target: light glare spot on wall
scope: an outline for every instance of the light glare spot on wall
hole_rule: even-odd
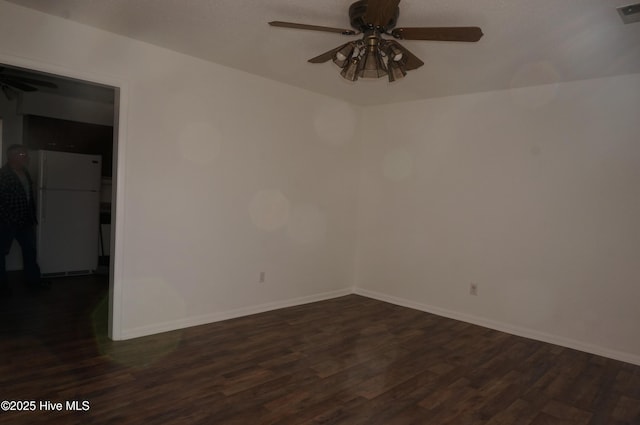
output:
[[[316,207],[312,205],[298,205],[293,208],[287,228],[287,234],[290,239],[299,244],[308,245],[322,241],[326,237],[327,225],[325,215]]]
[[[259,228],[266,231],[274,231],[286,225],[289,219],[290,204],[287,198],[278,190],[263,190],[256,193],[251,200],[249,207],[249,211],[251,219],[254,225]]]
[[[314,117],[314,128],[319,138],[324,142],[334,145],[342,145],[352,140],[355,134],[357,126],[357,117],[356,113],[352,107],[345,103],[338,103],[324,106],[317,111]]]
[[[192,162],[203,165],[211,163],[220,155],[221,147],[221,132],[209,122],[198,122],[188,123],[182,131],[179,137],[179,146],[181,154],[184,158]]]
[[[511,80],[511,96],[515,103],[525,108],[534,109],[548,104],[554,100],[559,86],[560,78],[560,74],[552,63],[544,60],[539,62],[529,63],[521,67],[514,75]],[[535,88],[529,86],[536,86]]]
[[[395,149],[386,154],[383,160],[383,175],[390,180],[398,182],[407,178],[412,174],[413,168],[413,160],[410,154],[405,149]]]

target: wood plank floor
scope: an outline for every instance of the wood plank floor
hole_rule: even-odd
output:
[[[106,338],[106,280],[94,277],[56,280],[50,292],[31,294],[18,289],[12,298],[0,299],[0,400],[89,401],[89,411],[36,412],[0,412],[0,424],[278,424],[419,425],[430,424],[539,425],[546,424],[607,425],[640,424],[640,367],[482,328],[354,295],[115,344]]]

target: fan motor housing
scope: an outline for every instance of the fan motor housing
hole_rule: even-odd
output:
[[[359,0],[352,4],[349,9],[350,22],[351,26],[361,32],[372,29],[373,27],[371,23],[366,22],[365,18],[367,9],[368,1],[366,0]],[[385,32],[395,27],[399,16],[399,7],[397,7],[393,16],[383,28]]]

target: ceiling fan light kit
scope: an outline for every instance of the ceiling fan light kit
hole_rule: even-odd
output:
[[[359,58],[355,58],[350,60],[341,72],[341,76],[346,79],[350,81],[356,81],[358,77],[359,62],[360,62]]]
[[[392,82],[404,77],[407,73],[405,69],[398,64],[397,62],[393,61],[392,61],[389,68],[388,73],[389,81]]]
[[[349,7],[350,24],[356,31],[346,29],[277,21],[269,22],[270,26],[338,33],[349,36],[363,34],[360,40],[350,42],[310,59],[310,63],[323,63],[331,60],[342,69],[339,75],[350,81],[355,81],[359,78],[379,78],[387,75],[390,82],[403,78],[409,70],[417,69],[425,63],[393,39],[386,39],[381,36],[386,35],[403,40],[424,40],[476,42],[484,35],[479,27],[394,28],[399,16],[399,0],[358,0]]]

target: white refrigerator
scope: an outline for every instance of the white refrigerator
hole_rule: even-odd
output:
[[[35,186],[38,224],[37,229],[37,240],[38,260],[43,276],[81,275],[95,273],[98,263],[100,190],[101,174],[101,156],[41,150],[30,152],[30,167]]]

